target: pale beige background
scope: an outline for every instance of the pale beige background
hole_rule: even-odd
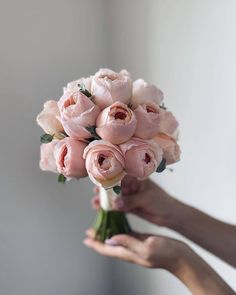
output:
[[[99,67],[110,66],[116,70],[127,68],[135,78],[142,77],[159,85],[166,95],[166,104],[176,114],[181,124],[182,161],[175,166],[175,172],[171,174],[167,172],[155,179],[179,198],[229,222],[236,223],[235,213],[236,203],[235,169],[236,165],[235,149],[236,143],[235,104],[236,48],[236,2],[232,0],[119,0],[75,1],[71,0],[1,1],[0,16],[0,33],[1,37],[0,56],[0,112],[1,149],[0,158],[1,169],[0,230],[0,295],[79,294],[114,294],[183,295],[191,293],[171,275],[161,270],[149,270],[101,257],[84,248],[82,242],[84,231],[94,218],[90,208],[91,184],[87,179],[64,186],[58,185],[54,175],[41,172],[38,168],[40,130],[33,120],[47,98],[59,98],[63,85],[69,80],[95,72]],[[204,251],[193,245],[196,250],[219,272],[230,285],[236,289],[236,271]],[[139,220],[131,219],[136,230],[149,230],[165,234],[176,235],[164,229],[156,229]]]

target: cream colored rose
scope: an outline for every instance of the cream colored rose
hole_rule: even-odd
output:
[[[60,134],[65,131],[61,123],[58,118],[60,115],[59,109],[57,103],[57,101],[52,100],[48,100],[50,101],[45,102],[43,111],[38,115],[36,120],[37,120],[38,125],[45,131],[45,133],[52,135],[59,139],[63,138],[64,137]]]

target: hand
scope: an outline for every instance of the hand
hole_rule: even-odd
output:
[[[130,176],[126,176],[122,181],[121,186],[122,193],[113,203],[113,209],[115,210],[127,212],[132,213],[147,220],[152,223],[164,226],[168,226],[174,219],[174,214],[180,204],[177,200],[173,198],[161,188],[149,179],[143,181],[139,181],[135,178]],[[99,208],[99,196],[97,195],[93,198],[92,203],[94,208]],[[98,188],[95,188],[94,192],[97,193],[99,192]]]
[[[90,248],[103,255],[119,259],[136,264],[149,268],[161,268],[167,270],[177,277],[188,287],[192,294],[197,295],[202,295],[206,294],[211,295],[231,295],[235,294],[234,292],[210,266],[185,244],[176,240],[161,236],[133,233],[132,236],[128,235],[115,235],[104,244],[98,241],[94,240],[95,233],[93,229],[89,229],[86,233],[88,237],[84,240],[84,244]]]
[[[147,235],[149,234],[132,233],[132,235],[118,235],[114,236],[110,239],[106,240],[105,244],[95,240],[94,241],[95,233],[93,229],[86,230],[87,237],[84,241],[84,244],[102,255],[113,257],[143,266],[147,268],[162,268],[174,272],[177,267],[179,259],[181,256],[181,254],[187,246],[183,243],[176,240],[161,236]]]

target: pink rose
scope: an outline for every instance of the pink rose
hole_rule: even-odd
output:
[[[100,69],[94,76],[92,80],[92,84],[91,89],[93,97],[94,103],[98,105],[102,109],[106,108],[115,102],[118,101],[128,104],[132,95],[132,82],[129,74],[126,70],[122,70],[119,74],[109,69]]]
[[[53,140],[52,142],[45,144],[41,144],[40,153],[40,161],[39,165],[41,170],[46,171],[55,172],[53,173],[58,173],[56,162],[54,154],[56,144],[60,141],[57,140]]]
[[[85,129],[87,127],[95,125],[96,120],[98,115],[100,111],[99,107],[94,104],[91,99],[79,91],[73,93],[67,92],[62,96],[58,103],[60,111],[60,119],[63,126],[66,132],[71,138],[78,139],[87,139],[91,137],[91,133]]]
[[[120,144],[126,141],[132,137],[135,131],[136,127],[137,121],[134,114],[132,110],[124,104],[120,102],[115,102],[110,106],[104,109],[97,118],[96,125],[97,126],[96,131],[101,138],[114,144]]]
[[[86,167],[89,175],[91,179],[96,185],[100,185],[105,188],[109,188],[114,186],[119,183],[125,174],[124,168],[125,164],[124,158],[119,148],[109,142],[101,140],[95,140],[88,145],[85,150],[83,155],[86,160]]]
[[[92,76],[85,78],[84,77],[77,80],[72,81],[67,84],[67,87],[64,88],[64,93],[68,92],[69,91],[73,93],[79,91],[80,89],[80,88],[79,84],[83,84],[87,90],[91,93],[91,86]]]
[[[156,144],[154,140],[144,140],[137,138],[133,138],[125,143],[119,146],[125,156],[125,169],[127,174],[135,177],[141,180],[145,179],[154,172],[155,172],[162,160],[163,153],[161,148]]]
[[[174,138],[177,139],[178,135],[178,126],[179,126],[178,122],[172,113],[168,111],[163,111],[163,117],[161,121],[160,128],[160,132],[165,133]]]
[[[158,135],[154,137],[154,139],[159,145],[162,148],[163,152],[163,157],[166,161],[166,165],[172,164],[180,160],[180,148],[176,141],[171,137],[166,134],[162,133],[159,133]]]
[[[147,103],[140,104],[134,111],[137,121],[137,125],[136,130],[134,134],[135,137],[138,137],[144,139],[150,139],[154,137],[159,131],[160,129],[160,125],[162,117],[163,111],[156,103],[150,102],[145,102]]]
[[[67,137],[57,143],[54,154],[55,155],[56,163],[58,171],[66,177],[73,178],[81,178],[87,176],[87,172],[85,166],[85,162],[83,158],[83,154],[84,150],[87,145],[85,142]]]
[[[55,135],[55,137],[59,139],[64,137],[61,134],[64,130],[62,125],[58,118],[60,114],[59,109],[57,103],[57,101],[52,100],[48,100],[50,101],[45,102],[43,111],[38,115],[36,120],[37,120],[38,125],[48,134]]]
[[[153,103],[159,104],[161,103],[164,97],[162,91],[155,86],[151,84],[149,84],[142,79],[139,79],[133,82],[133,93],[131,101],[132,107],[133,108],[135,108],[140,104],[146,103],[148,101],[155,102]]]

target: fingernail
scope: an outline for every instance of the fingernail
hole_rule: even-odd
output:
[[[119,199],[118,197],[115,201],[115,206],[119,209],[125,208],[124,207],[124,203],[123,199],[119,197]]]
[[[107,239],[106,241],[105,239],[105,244],[108,245],[113,246],[117,246],[120,244],[115,240],[111,239]]]

